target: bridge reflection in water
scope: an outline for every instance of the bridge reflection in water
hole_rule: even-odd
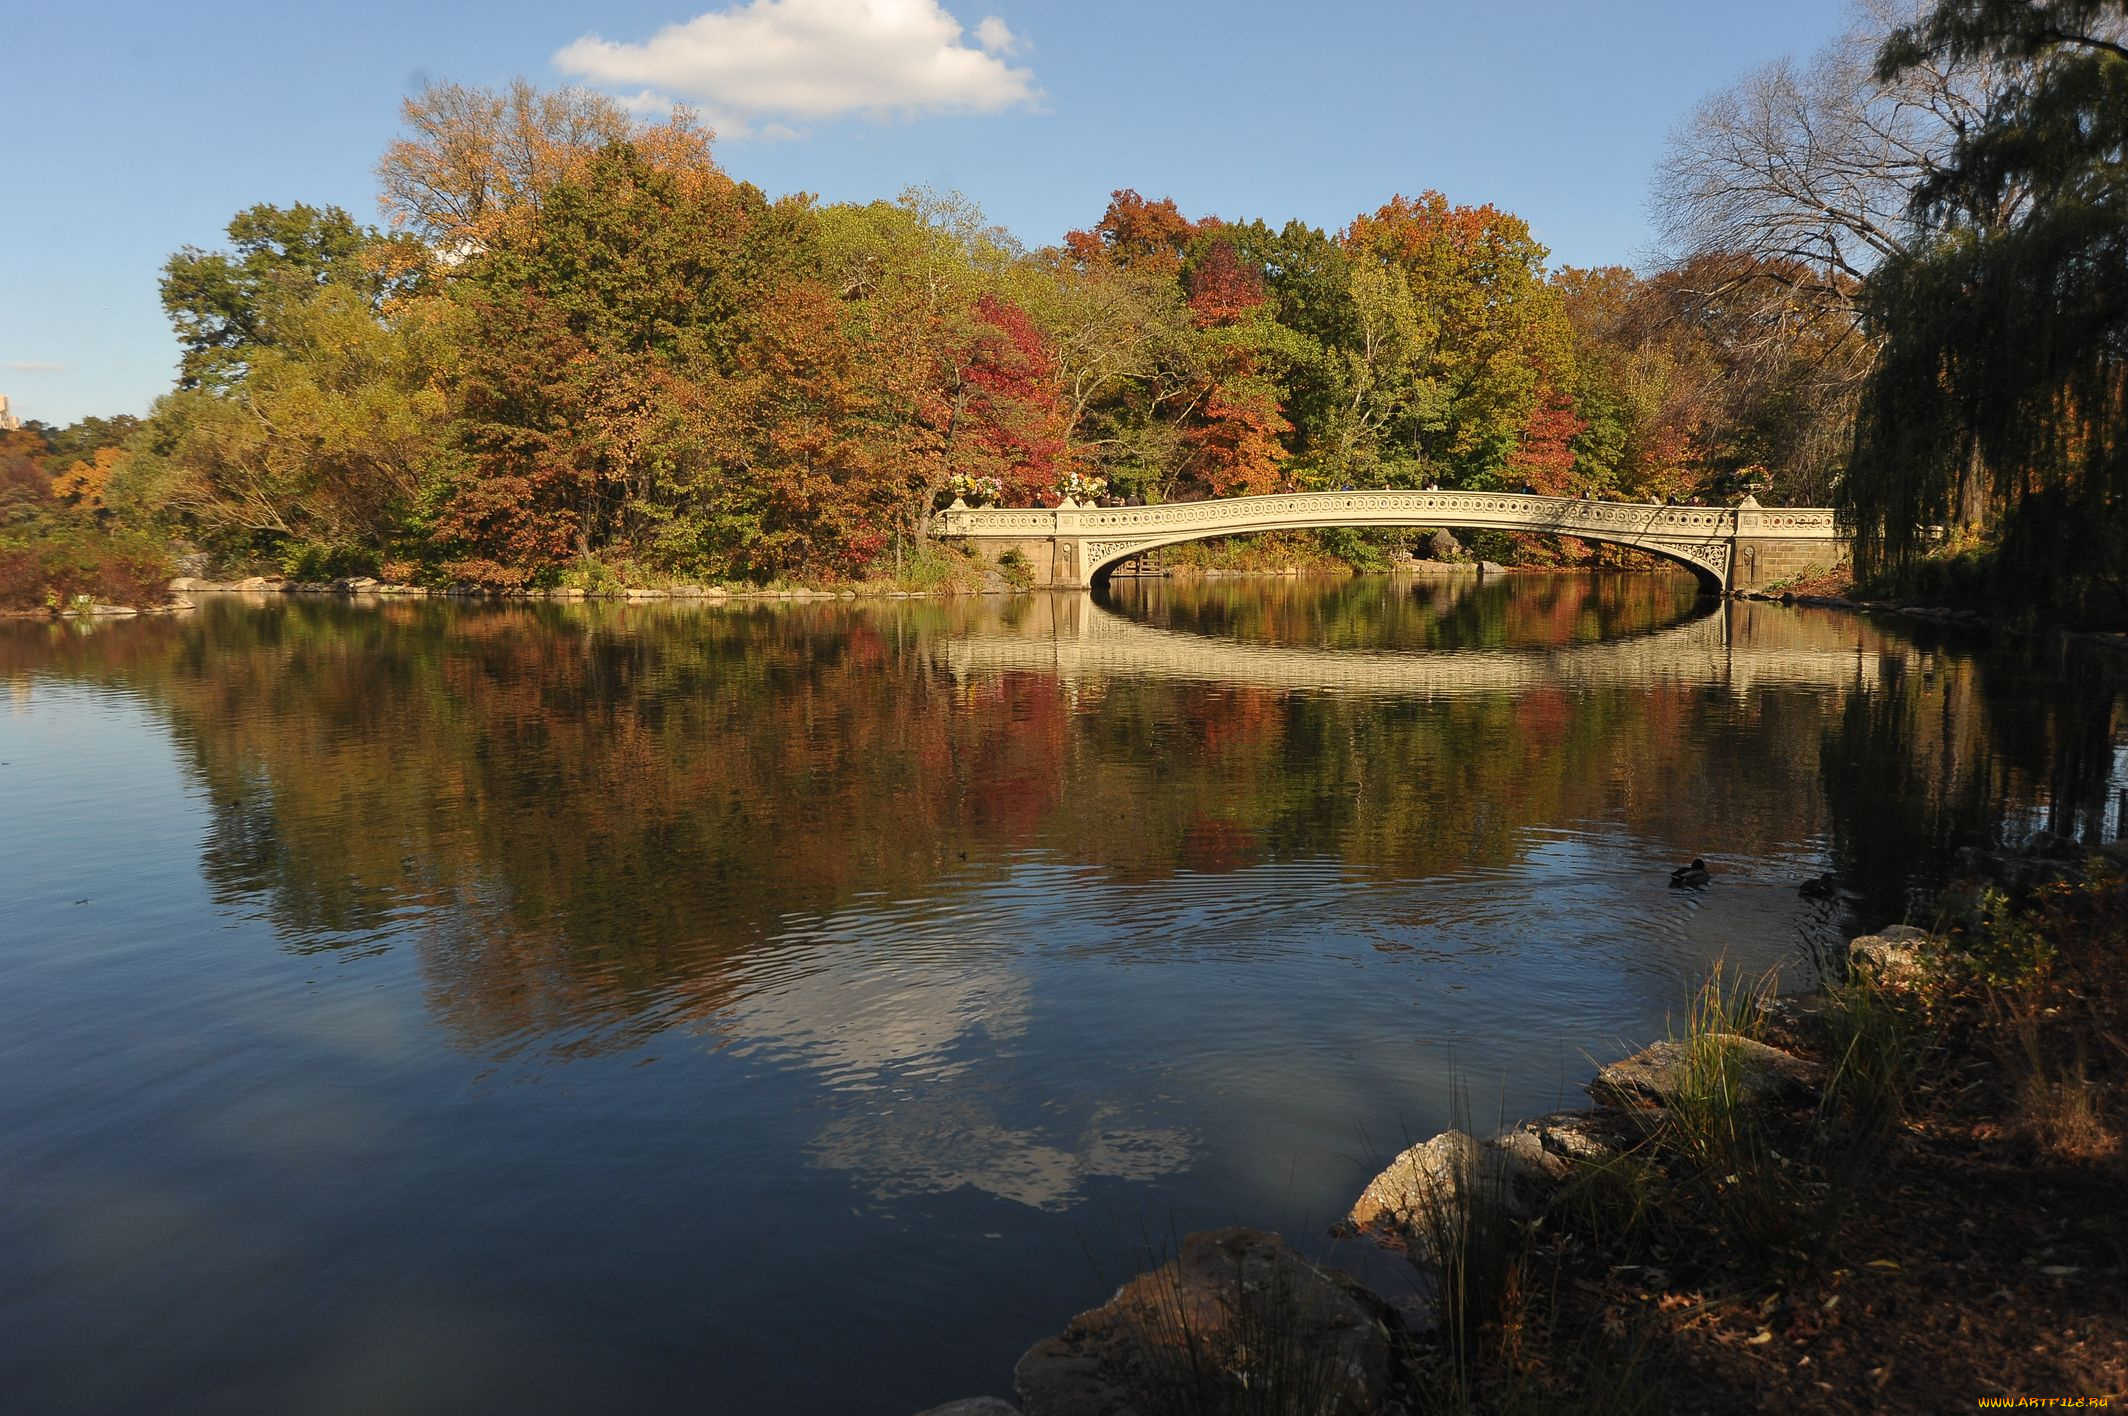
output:
[[[1739,697],[1765,686],[1876,686],[1883,658],[1912,652],[1859,618],[1798,615],[1789,609],[1733,602],[1669,628],[1634,636],[1557,647],[1521,649],[1378,650],[1267,644],[1162,628],[1127,617],[1086,597],[1048,596],[1035,614],[1015,624],[992,621],[944,643],[941,651],[956,678],[1013,670],[1042,673],[1069,685],[1098,678],[1223,682],[1264,688],[1429,697],[1517,691],[1538,686],[1594,686],[1622,683],[1719,687]]]

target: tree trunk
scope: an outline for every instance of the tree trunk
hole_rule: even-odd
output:
[[[1987,520],[1987,470],[1979,448],[1975,445],[1969,449],[1958,477],[1955,496],[1954,517],[1956,528],[1963,530],[1976,530],[1984,527]]]

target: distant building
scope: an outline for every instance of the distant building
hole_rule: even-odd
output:
[[[0,395],[0,431],[11,431],[20,429],[22,425],[21,420],[10,412],[9,399],[4,395]]]

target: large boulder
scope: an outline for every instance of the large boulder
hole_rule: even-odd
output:
[[[1493,1186],[1509,1217],[1524,1220],[1541,1213],[1578,1164],[1600,1160],[1626,1149],[1637,1141],[1641,1131],[1616,1113],[1561,1112],[1528,1120],[1482,1142],[1453,1129],[1401,1152],[1367,1187],[1346,1216],[1346,1225],[1429,1259],[1434,1235],[1455,1227],[1480,1195],[1472,1186]]]
[[[1452,1129],[1404,1150],[1370,1182],[1347,1215],[1347,1222],[1358,1229],[1392,1237],[1404,1237],[1425,1230],[1429,1214],[1452,1214],[1463,1202],[1463,1190],[1480,1173],[1481,1147],[1471,1135]]]
[[[1461,555],[1463,548],[1455,536],[1446,529],[1438,529],[1433,532],[1426,542],[1427,550],[1430,558],[1436,561],[1453,561]]]
[[[1729,1065],[1737,1070],[1746,1099],[1761,1102],[1791,1102],[1807,1100],[1820,1082],[1819,1070],[1810,1062],[1770,1045],[1738,1035],[1716,1033],[1693,1039],[1658,1042],[1627,1058],[1601,1068],[1586,1089],[1601,1104],[1624,1108],[1669,1107],[1690,1084],[1696,1048],[1722,1048]]]
[[[1279,1394],[1285,1409],[1317,1411],[1327,1416],[1363,1416],[1391,1409],[1394,1370],[1388,1306],[1352,1279],[1311,1266],[1274,1233],[1238,1228],[1189,1234],[1176,1259],[1125,1284],[1109,1303],[1075,1317],[1063,1333],[1031,1347],[1015,1369],[1015,1386],[1026,1416],[1105,1416],[1167,1409],[1186,1393]]]
[[[1905,986],[1920,981],[1926,974],[1926,954],[1932,938],[1927,931],[1908,925],[1892,925],[1873,935],[1858,936],[1847,945],[1847,963],[1851,975],[1860,975],[1882,984]]]

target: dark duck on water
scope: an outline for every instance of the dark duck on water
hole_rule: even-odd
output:
[[[1669,884],[1674,888],[1696,888],[1706,885],[1711,877],[1704,859],[1695,857],[1689,865],[1679,867],[1672,871]]]

